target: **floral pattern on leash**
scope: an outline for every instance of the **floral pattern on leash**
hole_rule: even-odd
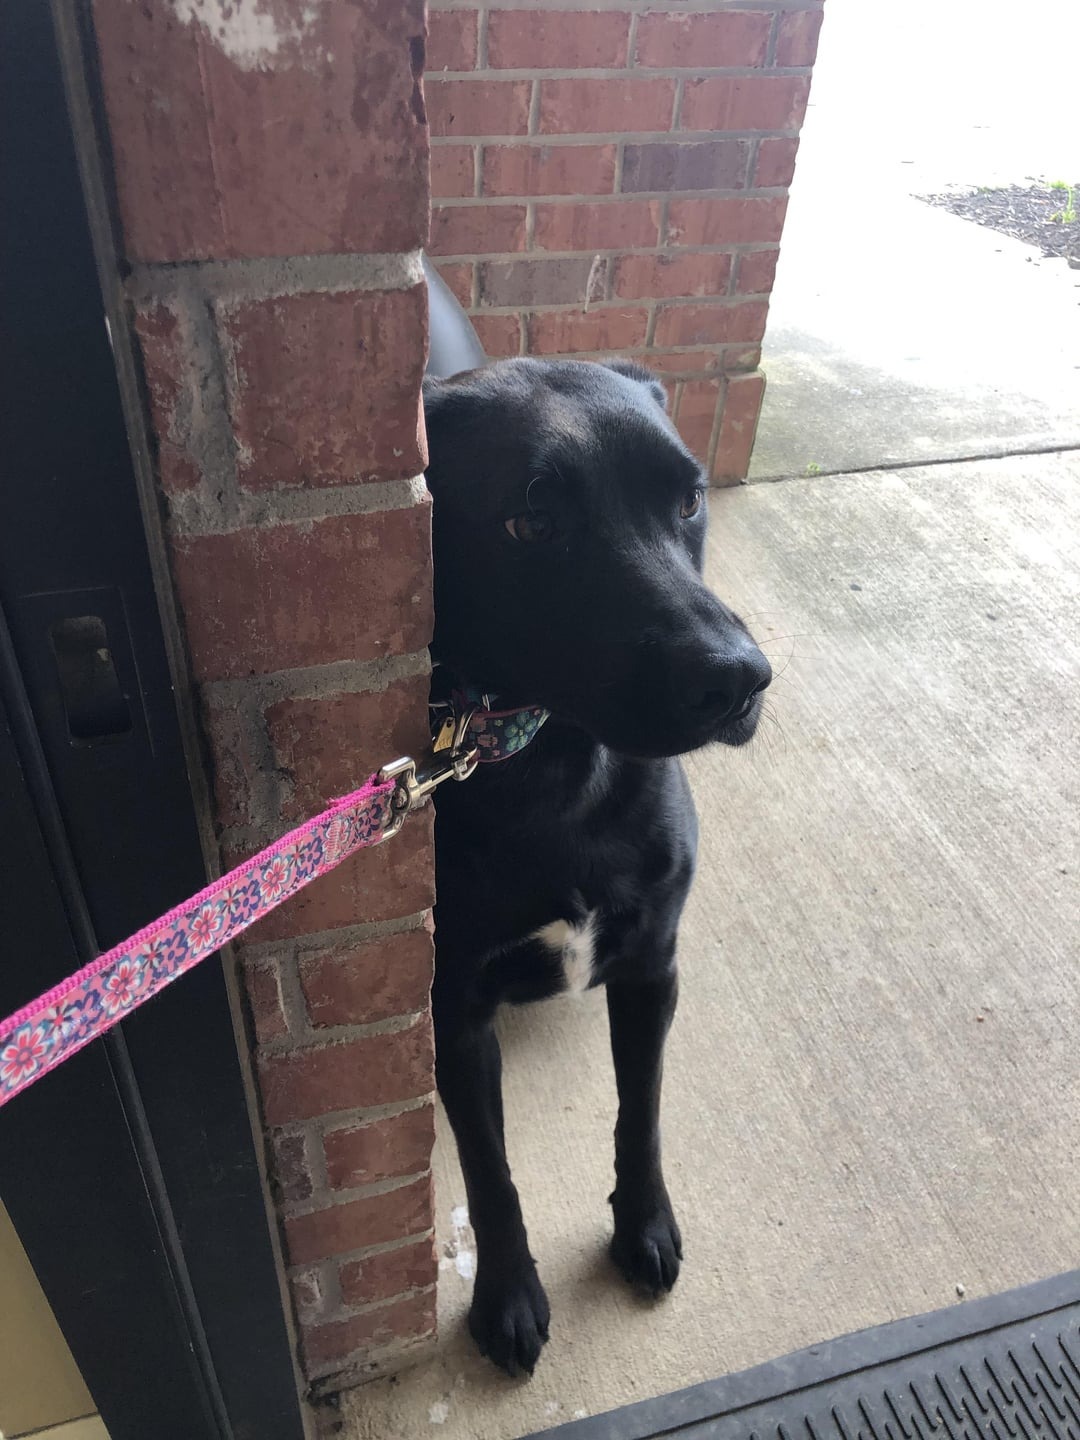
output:
[[[372,778],[364,787],[332,805],[325,813],[289,834],[93,962],[0,1024],[0,1105],[107,1030],[164,987],[237,936],[320,875],[328,872],[351,854],[383,839],[394,785]]]

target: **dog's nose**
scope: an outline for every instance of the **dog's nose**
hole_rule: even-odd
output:
[[[739,720],[748,713],[756,696],[768,687],[772,679],[772,670],[769,661],[753,642],[748,639],[729,654],[715,654],[688,679],[687,700],[692,708],[711,713],[718,722]]]

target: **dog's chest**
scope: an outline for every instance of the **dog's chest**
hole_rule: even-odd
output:
[[[572,993],[581,994],[589,988],[596,977],[598,916],[590,911],[583,920],[575,922],[563,919],[553,921],[537,930],[529,938],[539,943],[555,960],[561,972],[564,983],[561,988]]]

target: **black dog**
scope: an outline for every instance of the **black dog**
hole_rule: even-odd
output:
[[[743,623],[706,588],[701,578],[705,529],[705,478],[665,413],[663,387],[635,365],[519,359],[425,386],[435,549],[437,695],[464,681],[499,696],[498,708],[541,704],[552,716],[528,749],[438,792],[435,1017],[438,1083],[457,1141],[479,1253],[469,1327],[482,1352],[512,1374],[533,1369],[548,1333],[549,1306],[532,1257],[504,1149],[500,1053],[492,1022],[498,1003],[533,1001],[568,988],[605,984],[620,1109],[615,1129],[614,1260],[629,1281],[656,1295],[674,1286],[682,1244],[661,1171],[659,1117],[663,1046],[676,1004],[676,931],[695,865],[697,818],[678,756],[714,741],[740,746],[752,737],[771,670]]]

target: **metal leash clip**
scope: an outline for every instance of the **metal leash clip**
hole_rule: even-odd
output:
[[[410,757],[403,757],[383,767],[379,773],[379,782],[394,781],[396,788],[391,798],[390,815],[384,831],[384,838],[397,833],[410,813],[424,802],[447,779],[463,780],[471,776],[478,763],[478,746],[467,744],[469,724],[475,712],[475,706],[461,711],[449,714],[440,723],[433,740],[430,754],[419,764]]]

